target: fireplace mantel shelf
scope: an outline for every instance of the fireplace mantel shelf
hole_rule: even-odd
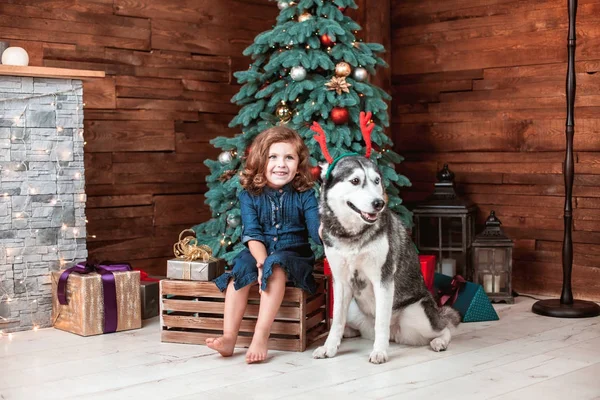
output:
[[[38,77],[47,78],[81,79],[97,78],[101,78],[105,77],[105,72],[103,71],[84,70],[76,69],[54,68],[48,67],[26,66],[18,66],[0,65],[0,76]]]

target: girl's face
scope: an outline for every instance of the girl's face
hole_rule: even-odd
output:
[[[287,142],[279,142],[271,145],[268,154],[268,161],[266,167],[265,174],[267,181],[267,185],[272,188],[278,189],[291,182],[296,175],[299,162],[299,157],[293,145]]]

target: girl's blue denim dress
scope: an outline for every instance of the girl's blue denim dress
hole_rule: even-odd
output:
[[[318,233],[319,225],[318,202],[313,188],[303,192],[297,192],[291,183],[278,190],[265,187],[260,195],[253,195],[244,190],[239,196],[243,226],[242,241],[246,246],[249,240],[256,240],[262,242],[266,248],[268,256],[263,264],[262,290],[267,289],[267,282],[273,271],[273,266],[278,265],[286,272],[289,281],[295,286],[313,294],[316,290],[316,283],[312,274],[315,259],[308,240],[309,236],[317,244],[321,243]],[[234,279],[234,286],[236,290],[256,282],[259,277],[255,259],[246,247],[236,256],[232,270],[221,275],[213,281],[222,292],[227,288],[230,279]]]

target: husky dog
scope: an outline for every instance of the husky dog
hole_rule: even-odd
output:
[[[370,363],[380,364],[387,361],[389,340],[408,345],[424,345],[428,343],[434,351],[444,351],[451,340],[451,330],[460,323],[460,314],[450,307],[439,308],[424,283],[416,250],[405,228],[397,216],[386,207],[386,199],[380,173],[376,165],[366,157],[349,155],[334,161],[324,178],[321,189],[320,208],[322,223],[322,236],[325,252],[332,271],[334,292],[333,322],[325,344],[313,352],[313,358],[335,357],[343,337],[361,336],[375,342],[369,358]]]

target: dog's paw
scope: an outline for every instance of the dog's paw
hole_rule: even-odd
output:
[[[433,350],[437,352],[445,351],[446,350],[448,346],[448,342],[447,341],[439,337],[432,340],[431,339],[430,345]]]
[[[329,346],[325,345],[319,347],[313,351],[313,358],[318,359],[326,358],[330,358],[334,357],[337,353],[338,347],[336,346]]]
[[[380,364],[384,363],[388,361],[388,356],[386,351],[381,351],[373,350],[370,355],[369,359],[369,363],[370,362],[374,364]]]

